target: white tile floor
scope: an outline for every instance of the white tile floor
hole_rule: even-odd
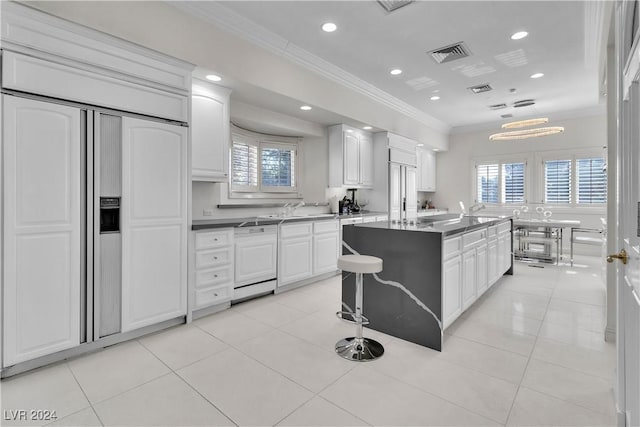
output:
[[[334,318],[340,302],[340,276],[301,289],[240,304],[231,309],[182,326],[2,381],[0,385],[3,425],[30,425],[46,423],[9,421],[11,410],[54,409],[59,419],[53,425],[80,426],[149,426],[153,425],[208,426],[263,425],[301,426],[552,425],[615,425],[613,390],[615,345],[603,342],[605,293],[599,278],[599,259],[583,257],[573,269],[565,265],[537,268],[517,263],[514,277],[506,276],[445,332],[444,352],[440,353],[372,331],[366,333],[385,345],[385,355],[375,362],[360,364],[344,360],[334,354],[335,341],[352,334],[353,327]]]

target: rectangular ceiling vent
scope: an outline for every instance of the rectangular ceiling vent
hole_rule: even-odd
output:
[[[435,61],[439,64],[449,62],[467,57],[471,55],[471,53],[464,43],[465,42],[459,42],[454,44],[441,48],[428,52]]]
[[[378,3],[388,12],[392,12],[398,9],[414,2],[416,0],[378,0]]]
[[[504,103],[500,103],[502,104],[497,104],[491,105],[488,107],[492,110],[498,110],[507,108],[507,105]]]
[[[474,86],[467,88],[470,90],[474,93],[477,94],[490,91],[494,89],[489,85],[491,84],[485,83],[487,84],[483,84]]]

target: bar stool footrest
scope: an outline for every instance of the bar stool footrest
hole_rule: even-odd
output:
[[[355,317],[355,313],[350,312],[346,311],[339,311],[335,313],[337,318],[347,323],[353,324],[357,324],[358,323]],[[363,315],[361,316],[362,320],[362,325],[367,325],[370,323],[368,318],[367,318]],[[352,319],[346,319],[341,316],[346,316],[344,315],[352,317]]]

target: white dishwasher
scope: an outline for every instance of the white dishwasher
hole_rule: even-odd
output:
[[[277,264],[277,225],[239,227],[234,230],[235,242],[235,279],[232,303],[237,302],[253,297],[273,292],[276,286]]]

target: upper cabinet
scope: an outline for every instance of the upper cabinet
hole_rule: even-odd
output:
[[[192,143],[192,180],[197,181],[226,181],[228,176],[228,155],[230,136],[229,123],[230,119],[229,106],[230,90],[226,88],[207,83],[203,81],[194,80],[192,91],[192,119],[191,123]]]
[[[337,187],[364,188],[373,186],[373,141],[370,133],[366,132],[344,125],[336,125],[329,127],[329,187]]]
[[[432,192],[436,191],[436,154],[432,151],[428,149],[421,149],[417,149],[418,173],[417,191],[425,191]]]

